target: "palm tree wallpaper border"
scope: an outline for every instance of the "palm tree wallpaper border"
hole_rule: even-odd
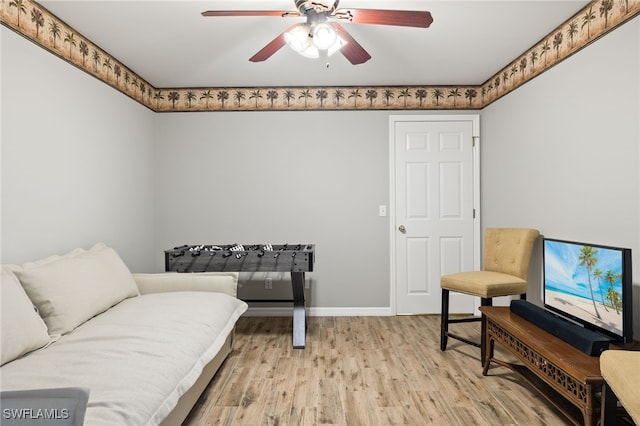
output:
[[[640,0],[602,0],[592,1],[580,11],[482,84],[478,86],[360,86],[338,87],[244,87],[190,88],[155,88],[119,61],[33,0],[1,0],[0,17],[2,24],[47,50],[156,112],[324,110],[436,110],[481,109],[524,84],[622,24],[640,14]]]

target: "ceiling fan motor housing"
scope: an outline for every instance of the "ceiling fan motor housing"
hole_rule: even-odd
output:
[[[315,0],[317,1],[309,0],[294,0],[296,7],[302,15],[307,15],[310,11],[332,13],[336,8],[339,0],[332,4],[330,1],[324,0]]]

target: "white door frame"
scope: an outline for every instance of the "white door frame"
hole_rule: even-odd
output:
[[[390,191],[389,226],[390,248],[390,307],[391,315],[397,315],[396,296],[396,250],[395,237],[396,213],[395,198],[396,194],[395,151],[395,124],[399,122],[414,121],[472,121],[472,136],[474,140],[473,149],[473,177],[474,181],[473,190],[473,207],[475,211],[474,222],[474,256],[473,260],[474,270],[479,270],[481,263],[480,226],[480,137],[480,122],[478,114],[441,115],[390,115],[389,120],[389,167]],[[475,297],[473,311],[477,312],[481,301]]]

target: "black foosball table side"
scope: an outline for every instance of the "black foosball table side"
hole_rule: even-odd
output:
[[[293,348],[305,348],[306,324],[306,313],[304,289],[306,272],[312,272],[315,260],[315,248],[314,244],[250,245],[233,244],[229,245],[185,245],[165,250],[165,270],[169,272],[189,273],[206,272],[291,272],[292,299],[279,301],[293,302]],[[272,298],[271,299],[250,300],[250,302],[273,302]]]

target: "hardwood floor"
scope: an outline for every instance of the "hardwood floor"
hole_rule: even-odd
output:
[[[451,340],[445,353],[439,350],[439,316],[398,316],[390,317],[307,317],[306,349],[292,349],[290,317],[269,318],[249,317],[240,319],[237,325],[234,349],[185,422],[184,426],[220,425],[429,425],[569,425],[560,414],[514,373],[505,367],[492,366],[488,376],[483,376],[477,348]],[[450,327],[470,338],[479,339],[479,324],[458,324]],[[503,359],[512,359],[498,348],[497,352]]]

